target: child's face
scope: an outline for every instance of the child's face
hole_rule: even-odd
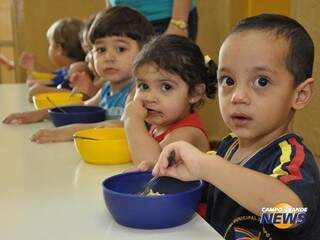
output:
[[[48,41],[49,45],[48,50],[48,55],[51,62],[58,66],[62,66],[63,64],[61,62],[61,53],[63,52],[61,46],[54,42],[52,38],[51,40],[49,37]]]
[[[292,105],[294,100],[294,96],[295,90],[293,76],[287,69],[286,64],[286,58],[288,50],[288,42],[284,39],[267,32],[252,30],[232,34],[227,38],[220,49],[218,73],[218,91],[220,111],[224,120],[228,127],[242,139],[257,140],[266,136],[272,136],[282,134],[287,131],[288,125],[293,113]]]
[[[183,118],[189,114],[191,110],[191,99],[188,95],[188,85],[178,76],[167,72],[167,71],[160,69],[154,64],[145,64],[136,70],[137,88],[135,98],[142,100],[144,107],[148,110],[148,114],[145,120],[147,122],[158,127],[165,127],[178,120]]]
[[[125,82],[131,79],[132,77],[131,69],[133,61],[139,51],[139,48],[137,42],[129,38],[125,37],[111,36],[97,39],[93,47],[92,51],[94,63],[94,67],[96,71],[99,76],[108,80],[111,84],[115,84]]]

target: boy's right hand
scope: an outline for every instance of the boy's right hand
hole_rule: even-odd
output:
[[[46,112],[42,111],[27,111],[29,112],[14,113],[7,116],[2,122],[6,124],[16,123],[19,124],[24,124],[37,122],[41,121],[45,118],[46,114]]]
[[[184,181],[198,180],[202,178],[201,175],[201,165],[204,158],[205,160],[208,156],[192,145],[186,142],[182,141],[178,141],[168,145],[164,147],[156,164],[152,172],[153,176],[168,176],[172,177],[177,178]],[[176,164],[168,168],[168,157],[173,150],[175,152]]]
[[[34,71],[35,65],[36,60],[34,55],[30,53],[26,52],[23,52],[20,57],[20,63],[21,67],[28,71]]]

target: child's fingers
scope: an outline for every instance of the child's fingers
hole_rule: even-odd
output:
[[[152,169],[153,165],[153,164],[147,161],[144,161],[140,163],[137,167],[138,171],[147,171],[151,169]]]
[[[6,124],[9,124],[14,122],[21,123],[22,123],[21,116],[22,118],[21,113],[13,113],[15,114],[11,114],[6,117],[2,122]]]
[[[31,136],[30,140],[33,142],[35,142],[39,144],[50,142],[50,138],[49,131],[45,129],[42,129],[40,130]]]
[[[2,120],[2,123],[7,124],[11,123],[13,116],[12,118],[12,114],[9,115]]]
[[[36,142],[38,140],[40,133],[41,130],[40,130],[34,134],[30,137],[30,139],[32,142]]]
[[[173,143],[174,144],[170,144],[165,147],[160,154],[159,158],[155,166],[152,171],[153,175],[158,176],[163,176],[167,174],[168,163],[168,159],[171,152],[174,151],[175,151],[175,144]]]

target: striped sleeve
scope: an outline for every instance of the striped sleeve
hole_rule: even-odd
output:
[[[273,172],[272,172],[271,176],[277,178],[281,181],[286,184],[291,181],[293,180],[297,180],[302,179],[302,175],[300,169],[302,165],[305,160],[305,157],[304,146],[296,140],[297,139],[293,137],[281,142],[280,141],[279,145],[281,153],[280,154],[280,164],[274,168]]]
[[[319,201],[320,195],[319,187],[320,183],[319,178],[319,171],[312,153],[304,146],[302,142],[295,137],[291,137],[279,143],[280,152],[280,156],[277,161],[277,166],[273,170],[271,176],[278,179],[289,187],[300,199],[304,207],[307,207],[307,215],[305,224],[301,225],[293,230],[298,231],[306,225],[308,228],[312,228],[314,222],[320,220],[320,210]]]

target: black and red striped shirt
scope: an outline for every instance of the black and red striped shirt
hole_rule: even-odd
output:
[[[278,179],[289,187],[301,200],[304,206],[308,208],[305,223],[291,229],[280,229],[271,224],[261,224],[259,217],[244,208],[217,188],[210,185],[208,191],[207,210],[206,219],[226,240],[246,239],[301,240],[311,240],[319,239],[320,233],[320,189],[319,170],[312,154],[305,146],[300,137],[292,133],[288,133],[275,140],[270,144],[261,149],[243,164],[244,167],[263,173]],[[229,161],[239,146],[238,139],[235,135],[230,134],[223,140],[218,149],[217,154]],[[275,194],[270,191],[265,194]],[[236,175],[234,181],[238,180]]]

